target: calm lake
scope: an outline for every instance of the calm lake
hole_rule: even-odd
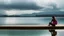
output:
[[[51,36],[51,33],[47,30],[0,30],[0,36]],[[55,30],[57,31],[57,35],[55,36],[64,36],[64,30]]]
[[[53,18],[49,17],[0,17],[0,25],[48,25],[48,24],[51,20]],[[50,34],[49,30],[0,30],[0,36],[51,36],[51,32]],[[56,17],[56,18],[58,22],[58,24],[64,24],[64,17]],[[64,36],[64,30],[56,30],[57,32],[57,36]]]
[[[53,18],[49,17],[0,17],[0,25],[7,25],[5,24],[10,25],[14,25],[12,24],[19,25],[42,25],[40,24],[44,25],[48,25],[48,24],[51,20]],[[56,18],[58,22],[58,24],[64,24],[64,17],[56,17]]]

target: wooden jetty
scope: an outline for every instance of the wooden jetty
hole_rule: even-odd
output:
[[[45,25],[2,25],[1,24],[0,29],[7,29],[18,30],[43,30],[54,29],[64,29],[64,25],[58,25],[54,27]]]

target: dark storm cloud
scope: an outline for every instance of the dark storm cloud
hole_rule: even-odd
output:
[[[35,3],[34,3],[30,2],[32,3],[24,2],[19,2],[15,3],[17,2],[13,3],[13,1],[11,4],[7,4],[3,3],[5,4],[0,4],[0,9],[15,9],[26,10],[37,10],[42,8]]]
[[[6,5],[5,4],[4,9],[21,9],[26,10],[33,9],[31,10],[35,9],[33,10],[41,9],[41,7],[40,7],[35,4],[15,4],[11,5]]]

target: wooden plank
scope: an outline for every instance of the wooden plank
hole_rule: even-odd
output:
[[[18,26],[0,26],[0,29],[10,29],[21,30],[43,30],[54,29],[64,29],[64,26],[59,26],[51,27],[53,26],[48,26],[36,25],[30,25],[32,26],[29,25],[25,26],[27,25],[23,26],[22,25]]]

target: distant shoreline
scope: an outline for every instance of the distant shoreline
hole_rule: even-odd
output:
[[[37,15],[33,16],[27,15],[29,16],[25,15],[24,16],[20,15],[0,15],[0,17],[53,17],[51,16],[60,17],[64,17],[64,15]]]
[[[37,17],[35,16],[0,16],[1,17]],[[51,16],[36,16],[39,17],[53,17]],[[64,17],[64,16],[54,16],[57,17]]]

